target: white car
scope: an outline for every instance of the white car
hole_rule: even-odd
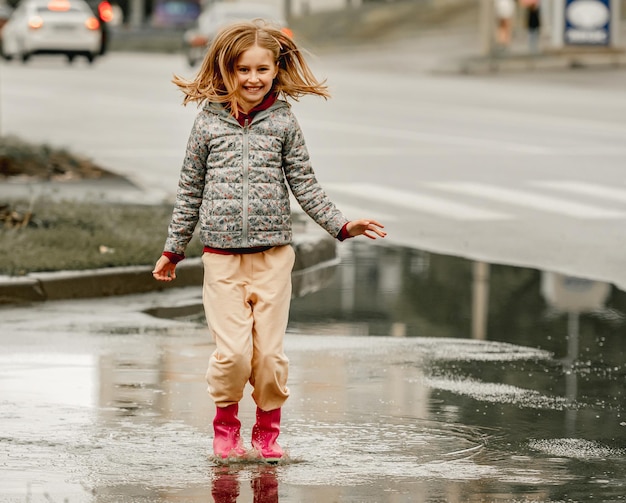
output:
[[[71,63],[76,56],[84,56],[91,63],[100,50],[102,33],[100,27],[100,22],[88,4],[83,0],[22,0],[2,29],[2,56],[8,60],[19,58],[25,63],[33,54],[65,54]]]
[[[281,11],[271,6],[258,3],[230,2],[217,2],[209,5],[199,16],[195,27],[186,31],[183,36],[183,43],[185,55],[190,66],[194,65],[203,59],[206,52],[213,39],[222,27],[232,22],[258,19],[262,19],[279,27],[288,35],[292,36],[291,30],[287,29],[287,24]]]

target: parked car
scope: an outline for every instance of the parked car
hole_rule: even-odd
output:
[[[91,63],[99,53],[101,46],[101,30],[100,22],[87,3],[83,0],[22,0],[2,30],[2,56],[9,61],[15,57],[27,62],[33,54],[65,54],[71,63],[76,56],[84,56]]]
[[[209,46],[219,30],[224,26],[234,21],[253,20],[259,18],[280,26],[284,32],[291,36],[291,32],[280,10],[271,6],[255,3],[231,2],[218,2],[210,5],[200,14],[194,27],[184,32],[183,39],[184,52],[188,63],[192,67],[202,60]]]

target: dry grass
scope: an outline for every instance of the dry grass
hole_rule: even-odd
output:
[[[160,255],[164,243],[171,214],[171,205],[152,206],[138,205],[39,200],[32,208],[27,201],[11,202],[10,211],[17,215],[32,213],[26,226],[6,226],[0,229],[0,254],[4,257],[0,264],[0,274],[17,276],[33,272],[67,270],[80,270],[118,266],[145,265],[153,264]],[[201,252],[201,244],[194,238],[188,250],[188,256],[198,256]]]

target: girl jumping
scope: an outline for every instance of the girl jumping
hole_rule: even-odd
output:
[[[241,439],[238,406],[247,382],[253,386],[252,396],[257,406],[251,444],[261,458],[274,462],[284,455],[277,441],[280,431],[281,408],[289,395],[287,384],[288,360],[283,351],[283,341],[287,325],[291,294],[291,272],[295,257],[292,245],[292,228],[289,189],[305,212],[318,224],[339,241],[361,234],[372,239],[386,235],[380,222],[369,219],[348,221],[330,200],[315,178],[301,129],[285,98],[297,99],[308,94],[329,98],[328,88],[314,77],[301,52],[292,39],[276,28],[258,20],[233,24],[223,29],[214,40],[195,78],[189,81],[175,76],[173,81],[184,93],[183,103],[195,102],[202,106],[192,127],[180,176],[177,195],[163,253],[154,267],[153,275],[157,280],[171,281],[197,225],[204,250],[202,258],[204,269],[203,302],[209,328],[216,345],[207,369],[208,391],[216,406],[213,447],[215,456],[221,459],[246,456],[247,452]]]

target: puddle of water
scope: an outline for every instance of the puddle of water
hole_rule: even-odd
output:
[[[586,501],[604,494],[604,501],[624,501],[626,490],[626,463],[622,460],[626,443],[625,400],[626,362],[623,340],[626,336],[626,294],[610,284],[529,269],[481,263],[409,249],[373,247],[356,243],[342,247],[341,266],[326,288],[293,301],[289,329],[291,334],[318,336],[298,340],[298,349],[309,357],[320,350],[335,368],[367,368],[368,358],[383,360],[361,378],[354,407],[398,414],[407,412],[406,402],[415,403],[413,393],[420,395],[421,405],[409,411],[405,426],[419,429],[430,421],[439,421],[450,446],[432,437],[402,431],[402,424],[348,427],[348,434],[335,427],[330,435],[315,431],[325,426],[307,424],[301,431],[295,427],[294,445],[306,444],[313,430],[318,441],[302,448],[313,458],[327,460],[326,468],[312,473],[305,464],[288,472],[300,482],[339,484],[347,479],[365,481],[382,474],[388,477],[445,478],[489,479],[498,484],[558,487],[541,491],[543,500]],[[368,352],[360,336],[385,337]],[[393,372],[399,374],[387,390],[375,389],[372,383],[389,380]],[[319,399],[317,406],[342,409],[340,402]],[[316,359],[315,371],[338,373]],[[477,432],[472,440],[457,435],[460,429]],[[385,439],[389,436],[401,442],[413,438],[397,449]],[[467,454],[468,458],[448,460],[449,452]],[[399,340],[407,341],[397,361]],[[526,489],[513,491],[507,497],[526,494]],[[347,386],[345,374],[338,381]]]
[[[626,501],[626,423],[623,384],[626,376],[624,351],[626,294],[609,285],[503,266],[478,266],[466,260],[410,250],[353,244],[342,246],[342,261],[326,288],[293,301],[286,351],[290,358],[290,398],[286,404],[281,439],[290,460],[272,467],[251,463],[224,467],[212,462],[210,454],[213,406],[206,395],[204,372],[212,347],[198,305],[199,292],[175,310],[171,291],[138,300],[113,299],[45,305],[47,325],[36,321],[12,335],[0,335],[3,352],[0,356],[0,501],[136,502],[201,501],[317,502],[322,501],[426,502],[503,501],[523,502]],[[242,434],[249,440],[255,407],[248,393],[241,404]],[[179,321],[156,318],[138,312],[171,317],[180,316]],[[50,325],[54,326],[54,343],[50,342]],[[12,319],[27,319],[16,311]]]

